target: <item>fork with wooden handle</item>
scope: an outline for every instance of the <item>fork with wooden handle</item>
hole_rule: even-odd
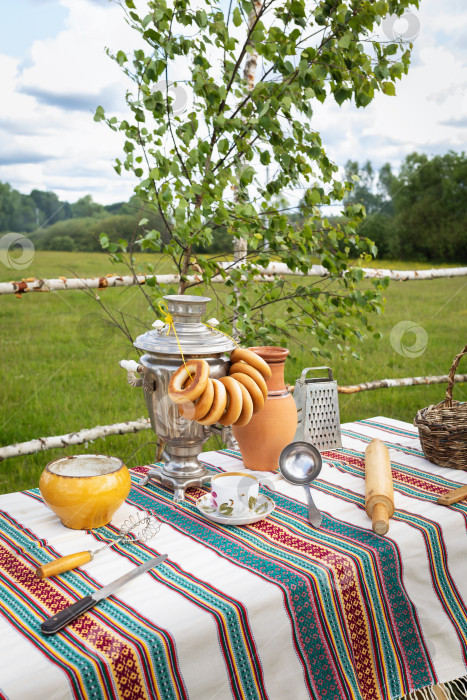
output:
[[[459,502],[467,498],[467,484],[458,488],[448,492],[444,494],[437,499],[437,504],[448,506]]]

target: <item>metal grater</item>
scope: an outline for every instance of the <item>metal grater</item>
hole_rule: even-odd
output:
[[[294,441],[304,441],[312,444],[320,451],[342,447],[341,436],[337,384],[333,377],[332,369],[324,367],[305,368],[295,385],[293,396],[296,403],[298,416],[298,423]],[[329,377],[306,378],[307,372],[326,369]]]

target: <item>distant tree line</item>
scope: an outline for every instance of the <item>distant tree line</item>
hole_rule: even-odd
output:
[[[378,258],[440,262],[467,262],[467,156],[450,151],[444,155],[430,158],[423,154],[414,153],[406,157],[398,174],[394,174],[389,163],[376,172],[369,161],[362,165],[355,161],[348,161],[345,167],[346,179],[354,182],[354,188],[347,198],[347,203],[362,203],[366,209],[367,215],[358,232],[374,241],[378,249]],[[73,251],[100,251],[99,234],[106,233],[113,242],[120,238],[129,240],[138,230],[139,221],[143,218],[148,220],[144,228],[158,230],[164,237],[171,238],[158,214],[145,210],[143,202],[135,195],[127,202],[120,202],[106,206],[96,203],[89,194],[74,203],[62,202],[54,192],[34,190],[27,196],[0,182],[0,234],[12,231],[28,234],[37,249]],[[229,252],[229,239],[223,228],[215,232],[211,245],[196,252]],[[298,227],[301,223],[299,213],[292,217]],[[281,201],[280,205],[287,208],[287,202]]]
[[[21,194],[5,183],[0,183],[0,233],[13,231],[28,235],[34,243],[37,249],[65,251],[100,251],[99,235],[103,232],[107,233],[110,239],[129,238],[137,231],[139,222],[144,215],[149,225],[163,232],[162,222],[158,216],[144,212],[144,205],[136,196],[132,197],[129,202],[121,202],[105,206],[94,202],[90,195],[86,195],[74,203],[60,201],[55,192],[34,190],[28,195]]]
[[[111,241],[122,239],[130,240],[138,237],[140,220],[145,219],[145,230],[158,230],[168,241],[170,234],[159,215],[149,210],[137,196],[132,196],[128,202],[120,202],[108,205],[102,205],[93,201],[91,195],[86,195],[74,203],[62,202],[54,192],[34,190],[28,195],[22,194],[6,183],[0,183],[0,235],[12,231],[25,234],[33,241],[36,249],[63,251],[102,251],[98,236],[102,233],[106,233]],[[208,247],[197,252],[222,252],[227,249],[225,239],[225,230],[221,229],[215,233],[212,244]]]
[[[385,165],[376,173],[369,161],[362,166],[353,160],[346,163],[346,177],[354,180],[355,185],[349,201],[362,203],[366,207],[367,217],[360,226],[361,233],[374,241],[378,249],[378,257],[405,260],[443,262],[467,262],[467,156],[450,151],[444,155],[430,158],[424,154],[413,153],[406,157],[397,176],[393,173],[390,164]]]

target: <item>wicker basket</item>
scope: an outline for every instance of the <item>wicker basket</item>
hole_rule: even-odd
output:
[[[432,405],[418,411],[413,424],[418,427],[420,440],[423,451],[428,460],[440,466],[458,469],[467,470],[467,402],[453,401],[452,395],[456,371],[461,358],[467,354],[467,344],[461,353],[454,358],[449,374],[445,400],[434,406]]]

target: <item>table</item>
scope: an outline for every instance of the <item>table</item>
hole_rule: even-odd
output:
[[[0,567],[0,696],[13,700],[80,698],[142,698],[222,700],[229,698],[358,699],[397,698],[411,691],[467,675],[467,568],[466,545],[467,503],[446,508],[435,504],[438,495],[467,482],[467,472],[442,469],[424,459],[413,425],[379,417],[342,425],[344,448],[325,453],[322,472],[314,487],[315,501],[324,514],[322,529],[314,530],[307,523],[304,491],[274,475],[276,491],[268,493],[277,505],[270,518],[246,527],[220,527],[203,518],[194,503],[204,490],[190,489],[182,506],[172,503],[172,493],[156,485],[138,485],[148,466],[131,469],[133,486],[127,503],[118,511],[111,525],[90,533],[66,530],[44,505],[37,490],[1,496]],[[35,566],[56,556],[97,547],[99,541],[113,537],[128,513],[147,507],[155,508],[163,524],[156,538],[145,545],[131,544],[110,549],[83,568],[53,579],[35,580]],[[364,449],[371,438],[379,437],[389,446],[394,478],[396,511],[387,537],[374,535],[364,509]],[[166,563],[128,584],[63,631],[51,637],[41,636],[40,625],[44,618],[158,553],[170,554]],[[203,454],[203,460],[217,471],[243,468],[239,453],[225,450]]]

